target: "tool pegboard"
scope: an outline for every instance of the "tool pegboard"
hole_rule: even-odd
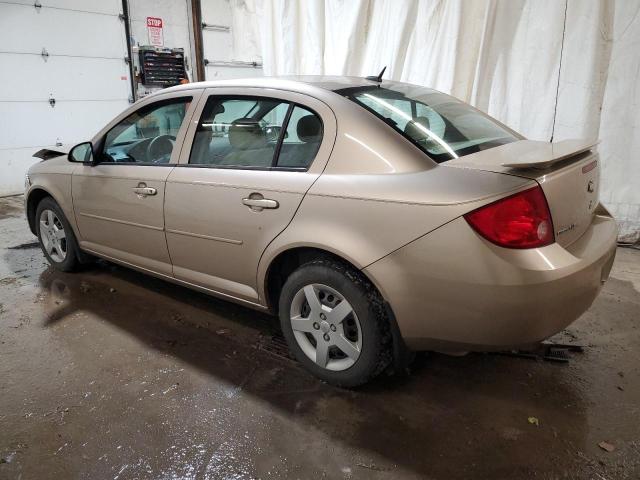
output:
[[[159,87],[164,88],[180,84],[187,79],[185,67],[185,62],[184,49],[180,48],[169,49],[165,48],[149,47],[139,47],[138,51],[139,63],[139,82],[146,87]]]

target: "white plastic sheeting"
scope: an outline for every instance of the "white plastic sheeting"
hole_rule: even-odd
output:
[[[603,170],[602,199],[619,221],[622,241],[638,241],[640,233],[640,2],[636,0],[442,0],[231,0],[238,27],[234,33],[246,45],[261,49],[265,75],[297,74],[375,75],[386,65],[385,77],[433,87],[467,101],[504,122],[530,139],[553,141],[577,137],[599,137]]]

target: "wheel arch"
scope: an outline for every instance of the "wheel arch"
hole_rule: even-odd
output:
[[[35,217],[37,208],[40,202],[46,197],[50,197],[59,204],[60,203],[51,192],[42,187],[38,186],[31,189],[28,194],[26,201],[26,214],[29,227],[32,233],[36,236],[36,226]]]
[[[300,266],[313,260],[325,258],[340,262],[359,272],[362,276],[370,282],[380,295],[383,301],[389,323],[393,345],[393,370],[398,371],[405,370],[412,359],[412,354],[408,349],[403,339],[392,307],[384,297],[382,291],[375,280],[353,262],[338,253],[319,246],[299,245],[284,249],[276,254],[270,261],[266,269],[263,281],[264,295],[266,305],[272,313],[278,315],[278,306],[280,293],[287,277]]]
[[[264,275],[261,283],[265,302],[270,311],[277,313],[278,307],[279,294],[288,276],[300,266],[311,261],[324,258],[338,261],[360,272],[366,277],[368,277],[357,264],[353,260],[346,257],[323,246],[309,245],[297,245],[285,248],[273,255],[266,266]],[[367,278],[371,283],[375,285],[371,279]]]
[[[25,194],[25,212],[30,230],[35,234],[36,229],[35,216],[37,205],[46,197],[51,197],[61,209],[73,232],[77,239],[80,240],[78,229],[76,223],[72,197],[72,177],[70,169],[74,167],[66,162],[61,166],[55,164],[51,165],[51,171],[39,172],[37,168],[29,174],[32,180],[32,185]],[[56,159],[48,161],[54,163]]]

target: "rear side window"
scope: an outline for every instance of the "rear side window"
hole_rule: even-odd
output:
[[[189,160],[190,164],[224,168],[241,168],[306,170],[314,159],[322,138],[322,125],[317,115],[302,107],[283,100],[260,97],[231,97],[211,96],[207,101],[196,132]]]
[[[323,135],[323,127],[319,117],[314,113],[300,106],[295,106],[292,111],[284,137],[277,163],[277,167],[282,167],[300,169],[306,169],[310,166],[318,151]]]
[[[372,86],[351,88],[336,91],[373,113],[415,144],[438,163],[519,140],[519,138],[495,121],[464,103],[450,96],[426,88],[407,85],[395,85],[389,89]]]

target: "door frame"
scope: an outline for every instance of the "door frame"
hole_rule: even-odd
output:
[[[284,193],[297,193],[302,196],[301,203],[308,191],[323,172],[330,158],[337,136],[337,121],[333,110],[323,101],[303,93],[275,88],[236,86],[213,86],[205,89],[190,122],[178,163],[167,179],[167,192],[173,182],[185,183],[174,178],[183,168],[202,170],[206,171],[196,183],[214,188],[256,189],[250,179],[257,174],[272,175],[267,171],[272,171],[274,176],[279,178],[280,185],[260,188],[260,190]],[[261,97],[280,100],[309,109],[321,118],[323,125],[323,134],[322,141],[313,161],[307,170],[293,171],[284,168],[264,169],[246,168],[241,166],[233,167],[197,164],[193,165],[188,164],[197,128],[206,104],[210,96],[231,97]],[[267,301],[259,295],[260,287],[257,283],[260,259],[270,244],[282,233],[295,215],[295,211],[292,217],[284,228],[266,243],[258,254],[258,258],[253,268],[253,279],[251,283],[237,282],[237,285],[247,286],[251,291],[248,295],[237,291],[221,292],[211,286],[199,286],[205,289],[246,302],[259,304],[264,307]],[[284,177],[279,176],[283,174],[289,176],[314,177],[309,184],[297,192],[289,190],[293,184]],[[171,222],[165,224],[166,233],[171,232]],[[169,218],[165,207],[165,222]],[[167,198],[166,205],[171,205],[171,200]],[[182,281],[192,284],[190,280],[182,279]],[[172,233],[185,234],[181,231]],[[201,233],[192,236],[200,237]],[[224,277],[216,277],[224,281]],[[247,177],[241,172],[247,172]],[[174,275],[176,267],[174,263]]]
[[[192,97],[191,102],[176,137],[174,148],[169,162],[158,164],[129,162],[97,163],[90,165],[77,164],[72,172],[72,183],[73,177],[88,176],[118,179],[117,175],[109,174],[100,176],[99,169],[93,175],[91,170],[104,168],[114,169],[131,167],[135,168],[144,167],[158,167],[166,170],[165,180],[176,165],[181,153],[183,142],[188,128],[189,122],[195,111],[203,91],[202,87],[201,88],[182,89],[150,96],[133,104],[118,115],[100,130],[92,139],[95,150],[94,155],[98,154],[103,145],[106,134],[121,122],[132,114],[142,109],[167,100]],[[78,236],[78,242],[81,244],[88,241],[83,234],[80,225],[79,219],[82,209],[76,202],[74,195],[72,193],[72,209]],[[164,203],[162,209],[162,232],[165,236],[164,211]],[[107,256],[102,253],[92,252],[102,256]],[[167,272],[157,272],[165,276]],[[148,267],[138,266],[149,271]],[[89,247],[83,246],[84,249],[90,250]],[[126,260],[118,259],[124,262]]]
[[[206,103],[210,96],[235,96],[272,98],[285,101],[308,108],[320,116],[323,124],[323,138],[314,160],[306,172],[311,173],[322,174],[328,162],[336,140],[337,130],[337,121],[334,113],[328,105],[317,98],[301,93],[278,88],[215,86],[204,89],[201,95],[196,108],[191,118],[182,146],[181,153],[176,166],[194,168],[219,168],[215,166],[203,165],[189,165],[189,159],[196,131]],[[236,170],[252,170],[249,168],[237,167]]]
[[[123,120],[133,113],[154,103],[177,98],[181,98],[191,96],[192,100],[176,138],[176,146],[180,145],[175,159],[176,149],[172,152],[171,159],[168,165],[172,166],[178,163],[180,156],[180,152],[192,118],[198,107],[204,90],[202,87],[194,87],[175,90],[170,92],[164,92],[157,94],[148,96],[134,103],[114,118],[95,134],[91,141],[94,146],[101,145],[101,142],[109,131]]]

